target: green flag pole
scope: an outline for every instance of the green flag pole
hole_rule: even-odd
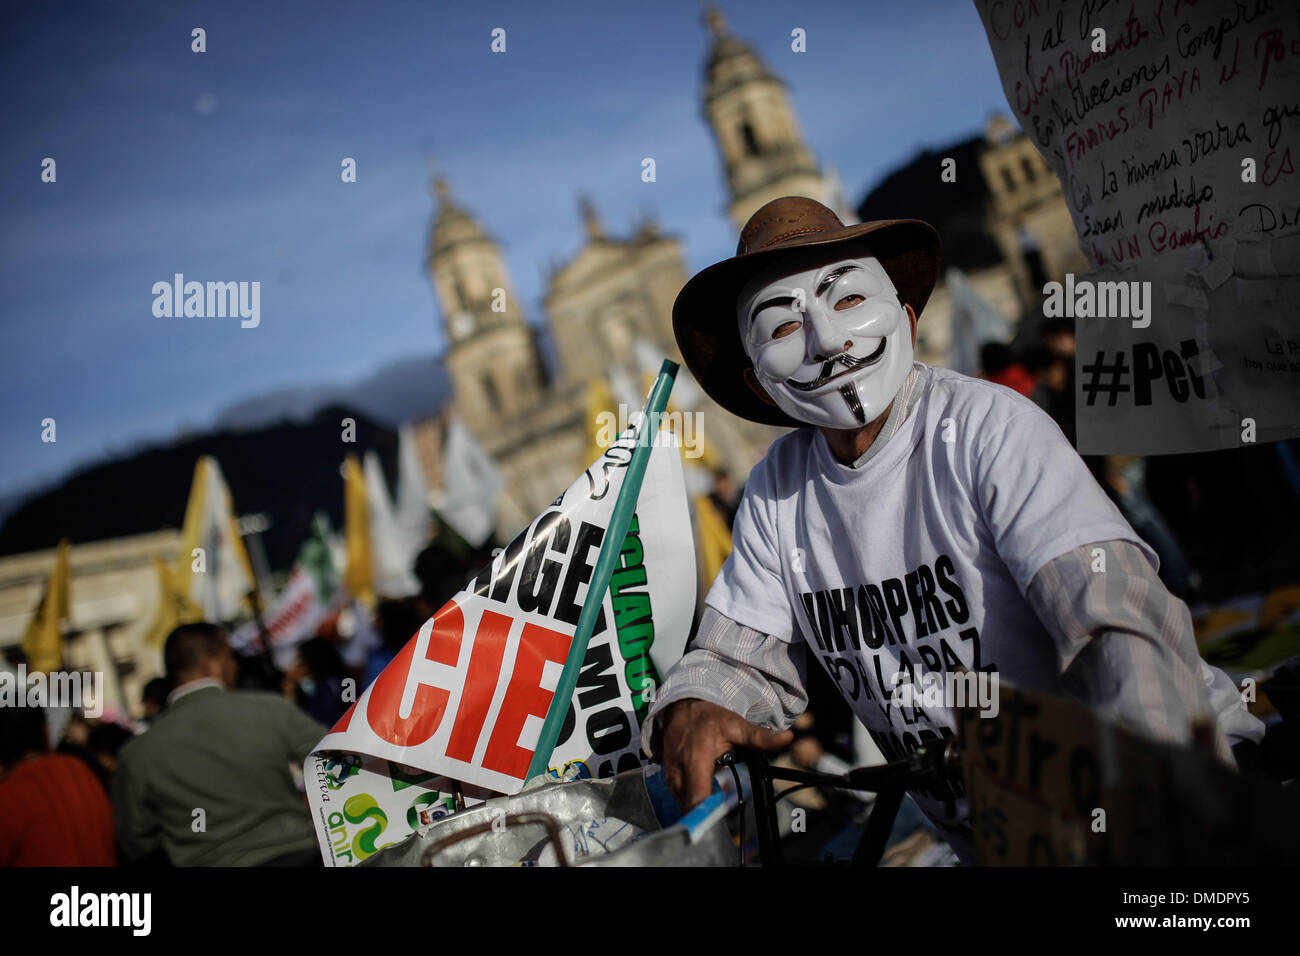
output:
[[[645,406],[637,437],[594,570],[563,670],[547,713],[527,775],[527,779],[546,773],[569,707],[589,642],[635,509],[657,429],[652,430],[665,409],[679,365],[665,358]]]

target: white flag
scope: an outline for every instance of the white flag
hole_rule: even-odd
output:
[[[408,555],[407,567],[413,566],[415,557],[428,545],[432,531],[432,516],[429,491],[416,446],[412,427],[408,423],[399,427],[398,473],[397,490],[394,513],[397,529]]]
[[[409,554],[409,541],[399,530],[394,509],[380,462],[376,453],[372,450],[365,454],[363,465],[364,469],[375,594],[394,599],[418,594],[419,586],[413,572],[413,554]]]
[[[472,547],[479,547],[493,534],[496,522],[496,505],[504,487],[504,479],[495,463],[483,450],[460,421],[453,418],[448,425],[444,456],[442,493],[436,496],[437,510],[441,518]]]

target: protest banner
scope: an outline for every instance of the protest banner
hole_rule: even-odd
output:
[[[269,649],[280,667],[289,669],[296,646],[314,636],[321,623],[330,615],[337,612],[344,596],[339,587],[338,575],[333,566],[328,543],[328,533],[322,515],[317,515],[312,525],[311,535],[303,545],[281,592],[260,620],[249,621],[232,631],[229,639],[231,648],[238,653],[254,652],[263,638],[269,641]]]
[[[331,755],[315,753],[307,759],[305,779],[326,865],[346,867],[362,862],[383,847],[400,841],[407,835],[448,815],[455,809],[455,782],[434,773],[417,771],[378,758],[347,754]]]
[[[980,865],[1053,866],[1295,863],[1300,857],[1300,836],[1293,803],[1279,787],[1265,780],[1244,780],[1216,758],[1209,742],[1185,748],[1154,743],[1098,717],[1093,710],[1074,700],[1029,692],[1001,681],[996,716],[982,716],[976,708],[958,708],[960,754],[976,854]]]
[[[263,638],[263,625],[270,650],[278,664],[286,669],[291,666],[293,649],[314,635],[323,620],[336,608],[323,597],[317,583],[310,573],[295,564],[280,595],[261,621],[253,620],[242,625],[231,632],[229,640],[232,651],[242,654],[254,653],[261,649],[259,643]]]
[[[639,423],[612,446],[420,630],[307,758],[304,772],[325,864],[347,866],[412,833],[447,799],[451,780],[488,791],[514,794],[523,784],[584,604],[596,561],[636,444]],[[695,562],[679,451],[671,431],[656,434],[639,497],[596,621],[549,767],[553,772],[602,777],[642,766],[638,732],[663,672],[682,654],[695,603]],[[389,777],[392,764],[408,778]]]
[[[1075,318],[1078,446],[1084,454],[1148,454],[1205,451],[1300,436],[1300,332],[1293,314],[1300,281],[1300,95],[1300,18],[1293,6],[1264,0],[1229,4],[1099,4],[1085,0],[977,0],[1009,105],[1060,179],[1081,246],[1094,270],[1045,291],[1045,315]]]
[[[613,509],[606,528],[608,537],[622,543],[633,527],[634,515],[651,452],[654,436],[660,433],[661,422],[679,365],[665,358],[661,372],[651,387],[640,426],[636,430],[636,440],[614,499]],[[546,709],[534,752],[530,759],[526,776],[530,778],[546,772],[552,755],[562,733],[567,715],[563,702],[572,698],[598,617],[603,611],[603,604],[588,600],[583,602],[575,629],[565,653],[564,664]],[[591,573],[588,593],[604,595],[609,588],[615,568],[623,563],[622,545],[616,549],[607,540],[599,549],[596,563]],[[639,688],[643,701],[652,696],[658,680],[651,675],[649,684]]]

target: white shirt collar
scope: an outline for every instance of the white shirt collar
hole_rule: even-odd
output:
[[[187,682],[179,686],[169,693],[166,701],[169,706],[184,696],[206,687],[225,688],[219,679],[211,677],[204,677]]]
[[[899,431],[913,409],[918,396],[917,386],[921,383],[923,366],[919,363],[914,363],[903,385],[896,396],[885,423],[870,447],[850,466],[855,469],[860,468],[873,458],[883,447],[885,443]]]

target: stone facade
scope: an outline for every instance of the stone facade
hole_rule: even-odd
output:
[[[104,706],[140,716],[140,693],[146,681],[163,673],[161,650],[143,642],[156,617],[161,596],[153,558],[170,565],[176,561],[181,538],[178,529],[167,530],[71,546],[69,556],[71,616],[64,642],[64,669],[103,673]],[[21,644],[55,562],[55,549],[0,558],[0,653]]]
[[[450,344],[445,360],[455,389],[452,408],[505,473],[508,488],[499,506],[498,539],[509,540],[585,468],[595,426],[585,402],[590,384],[618,368],[641,387],[646,349],[680,362],[671,326],[672,303],[689,276],[679,240],[646,219],[625,236],[607,233],[590,198],[578,201],[585,242],[576,255],[549,275],[543,303],[557,358],[553,381],[542,384],[534,339],[512,295],[503,256],[481,226],[452,200],[445,182],[435,187],[439,206],[432,229],[427,265]],[[833,176],[824,175],[802,137],[784,86],[747,44],[728,33],[717,11],[710,13],[711,49],[706,59],[703,108],[718,145],[729,199],[727,209],[738,231],[752,213],[768,200],[791,194],[811,195],[846,215]],[[741,421],[682,381],[673,394],[682,411],[697,412],[709,462],[742,481],[781,430]],[[440,484],[439,418],[417,424],[423,461],[432,484]],[[495,315],[483,310],[495,289],[510,303]]]
[[[987,226],[1001,247],[1017,293],[1024,309],[1036,309],[1042,303],[1042,286],[1034,281],[1032,262],[1034,251],[1041,259],[1042,274],[1049,280],[1058,280],[1069,272],[1082,274],[1090,268],[1078,242],[1077,233],[1058,177],[1027,136],[1022,133],[1004,116],[994,116],[987,125],[985,135],[987,146],[980,159],[983,175],[993,199]]]

